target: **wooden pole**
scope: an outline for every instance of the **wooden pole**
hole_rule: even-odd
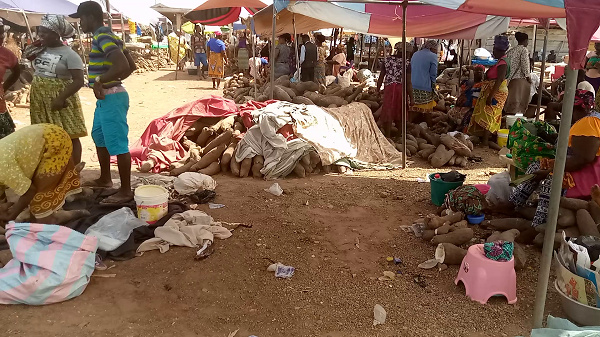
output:
[[[22,8],[21,10],[22,14],[24,18],[29,35],[32,41],[33,41],[33,37],[31,28],[27,18],[27,16],[24,10]]]
[[[293,22],[293,29],[295,45],[295,49],[296,69],[299,76],[299,77],[295,79],[298,81],[300,81],[300,68],[299,57],[298,50],[299,52],[298,45],[298,39],[296,29],[295,13],[293,13],[292,24]]]
[[[120,19],[122,32],[122,39],[124,43],[125,41],[125,35],[124,20],[122,12],[120,15]]]
[[[176,19],[178,31],[176,32],[180,35],[178,35],[178,43],[176,47],[177,48],[176,52],[177,52],[176,62],[175,79],[176,81],[178,78],[178,68],[180,59],[180,55],[181,35],[181,14],[176,14]]]
[[[359,34],[361,40],[360,45],[360,56],[359,69],[360,67],[360,63],[364,62],[363,61],[363,53],[364,39],[365,35],[363,34]]]
[[[402,66],[403,81],[402,86],[402,123],[402,146],[403,150],[402,155],[402,168],[405,169],[406,167],[406,156],[407,150],[406,145],[407,117],[407,92],[408,88],[407,83],[407,68],[405,65],[407,61],[406,38],[406,15],[408,3],[408,0],[404,0],[402,4],[402,23],[403,27],[402,36],[402,55],[403,59]]]
[[[252,57],[252,64],[256,67],[255,52],[255,39],[254,32],[252,29],[251,20],[253,20],[253,18],[247,21],[247,27],[250,31],[249,35],[251,39]],[[257,87],[257,82],[259,75],[259,69],[255,67],[255,70],[256,75],[255,77],[252,73],[252,69],[250,69],[251,73],[251,77],[254,78],[254,97],[256,100],[258,96]]]
[[[272,32],[272,39],[271,44],[272,42],[269,58],[269,62],[271,67],[270,72],[270,80],[271,84],[270,89],[270,99],[272,100],[274,97],[274,93],[275,71],[275,61],[274,57],[275,51],[276,26],[276,18],[277,14],[275,6],[273,4]]]
[[[112,31],[112,19],[110,5],[110,1],[108,0],[104,0],[105,2],[108,19],[108,26]]]
[[[536,49],[537,45],[537,32],[538,26],[537,24],[533,26],[533,46],[532,57],[535,56]],[[533,59],[533,61],[531,65],[533,68],[535,61],[535,59]]]
[[[541,63],[540,78],[540,83],[538,89],[538,99],[536,113],[536,121],[540,121],[539,120],[541,109],[542,96],[544,85],[545,70],[546,60],[547,44],[548,38],[548,34],[550,19],[545,19],[547,20],[544,28],[544,39],[542,57]]]

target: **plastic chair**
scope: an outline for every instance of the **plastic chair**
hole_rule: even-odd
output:
[[[465,287],[466,295],[475,301],[485,305],[491,296],[498,295],[502,295],[506,297],[509,304],[513,304],[517,302],[516,289],[516,273],[514,267],[514,256],[510,261],[504,262],[499,262],[486,258],[483,248],[484,244],[478,244],[470,247],[461,264],[457,278],[455,280],[455,285],[462,281]]]
[[[563,75],[565,74],[565,66],[560,66],[556,65],[554,74],[552,74],[551,79],[553,81],[557,80],[559,78]]]

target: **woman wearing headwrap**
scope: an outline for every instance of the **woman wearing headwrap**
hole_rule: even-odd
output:
[[[594,110],[594,96],[592,92],[579,89],[576,93],[573,111],[572,126],[569,132],[569,145],[563,180],[564,195],[571,198],[589,199],[593,185],[600,184],[600,114]],[[534,178],[517,186],[509,200],[517,207],[522,207],[534,191],[539,188],[539,202],[532,226],[536,227],[545,224],[549,201],[552,179],[551,175],[554,164],[554,159],[548,158],[540,158],[530,164],[526,173],[533,174]]]
[[[0,19],[0,79],[3,79],[7,70],[10,70],[10,76],[2,83],[0,95],[0,140],[15,131],[15,126],[9,112],[8,112],[4,98],[4,93],[20,78],[20,68],[18,59],[13,52],[3,46],[4,38],[4,25],[2,19]]]
[[[411,57],[411,80],[414,104],[411,110],[422,112],[431,112],[437,104],[435,100],[435,91],[434,89],[436,81],[438,68],[438,49],[439,45],[436,40],[429,40],[424,43],[422,48]]]
[[[88,136],[78,92],[84,84],[83,63],[79,55],[68,46],[63,45],[61,38],[73,36],[75,32],[72,26],[66,20],[64,16],[58,15],[44,15],[38,30],[39,41],[40,46],[36,49],[31,48],[25,52],[28,56],[33,57],[34,77],[31,87],[30,108],[31,124],[39,124],[43,123],[54,124],[63,128],[71,137],[73,148],[72,158],[77,165],[81,160],[82,148],[79,138]]]
[[[497,35],[494,41],[493,55],[498,61],[494,66],[490,67],[486,73],[486,78],[482,85],[481,95],[476,104],[469,126],[469,133],[482,136],[482,144],[489,147],[500,150],[498,144],[489,142],[491,135],[496,133],[500,128],[502,113],[508,94],[507,78],[510,73],[510,68],[507,62],[505,54],[509,47],[508,37],[503,35]]]
[[[509,93],[505,107],[506,113],[513,115],[520,113],[525,114],[530,100],[531,82],[530,73],[531,73],[529,53],[527,47],[529,39],[527,34],[519,32],[514,34],[518,44],[507,52],[507,57],[510,61],[510,67],[511,71],[508,80],[508,85]]]

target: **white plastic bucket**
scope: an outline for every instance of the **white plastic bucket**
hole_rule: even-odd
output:
[[[157,185],[144,185],[135,189],[134,197],[137,207],[138,218],[145,221],[149,224],[153,224],[162,218],[168,211],[168,206],[169,192],[164,188]]]
[[[518,114],[514,115],[507,115],[506,118],[506,129],[510,129],[517,119],[522,119],[527,121],[531,121],[533,119],[524,117],[522,114]]]

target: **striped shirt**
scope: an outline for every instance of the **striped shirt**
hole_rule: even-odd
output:
[[[89,65],[88,69],[89,73],[89,83],[92,88],[95,81],[95,78],[107,72],[112,64],[108,59],[108,56],[113,52],[120,49],[120,50],[124,51],[125,49],[123,41],[110,30],[110,28],[104,26],[97,29],[94,33],[91,51],[89,55]],[[119,81],[112,81],[108,83],[102,83],[105,85],[112,86],[120,84],[122,83]]]

